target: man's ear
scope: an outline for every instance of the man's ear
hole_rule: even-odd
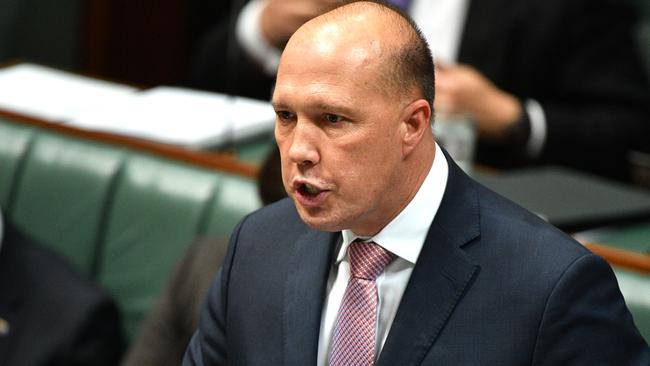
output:
[[[432,112],[429,103],[423,99],[418,99],[405,107],[402,116],[402,134],[403,156],[404,157],[408,156],[419,143],[425,135],[425,133],[430,133],[430,121]]]

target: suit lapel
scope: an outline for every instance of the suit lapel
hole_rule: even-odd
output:
[[[432,347],[465,291],[469,289],[479,267],[463,251],[462,246],[479,236],[478,205],[476,194],[469,180],[447,155],[449,163],[449,177],[444,197],[427,236],[424,246],[412,273],[387,339],[381,352],[378,362],[379,366],[397,365],[412,366],[419,365]]]
[[[310,231],[295,242],[292,252],[293,256],[292,267],[285,290],[285,298],[283,324],[285,337],[284,342],[285,365],[316,365],[322,308],[324,301],[330,267],[336,242],[340,234]]]

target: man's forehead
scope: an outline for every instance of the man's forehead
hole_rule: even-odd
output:
[[[336,106],[342,109],[355,104],[355,98],[359,92],[363,92],[363,86],[353,82],[344,77],[330,80],[316,78],[289,78],[279,79],[275,86],[272,101],[273,107],[295,107],[296,103],[313,108],[327,109]]]
[[[370,58],[379,56],[385,43],[389,42],[392,37],[385,32],[385,25],[381,23],[375,12],[362,12],[358,13],[346,13],[335,15],[325,15],[311,20],[298,29],[290,39],[284,52],[293,50],[303,55],[307,52],[320,56],[336,54],[340,57],[347,56],[354,60],[364,62]]]
[[[293,75],[301,73],[323,74],[332,73],[340,74],[347,72],[361,72],[366,69],[375,67],[383,62],[380,40],[376,42],[370,42],[360,45],[351,45],[348,47],[337,47],[331,45],[308,46],[305,48],[296,48],[292,52],[288,52],[282,57],[278,71],[278,78],[288,75]]]
[[[364,35],[342,32],[340,28],[335,25],[325,25],[319,37],[298,37],[289,42],[281,58],[278,73],[278,80],[286,75],[310,74],[317,76],[330,73],[339,75],[348,73],[352,77],[366,70],[373,72],[377,71],[377,66],[383,62],[383,55],[386,41],[373,35]]]
[[[341,98],[351,98],[359,93],[364,93],[376,91],[378,85],[381,81],[381,73],[377,62],[364,62],[365,58],[360,57],[345,61],[338,60],[334,56],[334,60],[328,61],[321,59],[311,61],[303,59],[299,62],[285,64],[279,69],[274,90],[273,100],[277,100],[299,96],[303,98],[314,98],[323,97],[329,99],[334,94]]]

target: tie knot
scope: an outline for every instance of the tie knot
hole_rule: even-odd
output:
[[[355,241],[350,246],[348,250],[351,273],[353,277],[374,281],[376,278],[394,258],[394,254],[389,252],[380,246],[372,242],[367,242]]]

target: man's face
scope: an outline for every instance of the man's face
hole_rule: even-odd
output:
[[[327,47],[294,46],[286,49],[279,69],[273,101],[277,116],[276,120],[275,135],[281,153],[283,183],[289,195],[293,200],[302,219],[310,226],[321,230],[334,231],[349,229],[360,235],[373,235],[383,228],[402,208],[391,194],[391,188],[399,184],[402,155],[401,137],[403,130],[399,122],[403,109],[399,102],[399,96],[390,97],[382,88],[378,75],[381,66],[371,51],[349,47],[342,53]]]

